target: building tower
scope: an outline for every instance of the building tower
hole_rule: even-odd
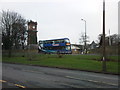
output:
[[[37,22],[33,22],[31,19],[28,23],[28,42],[27,40],[28,44],[29,45],[34,44],[32,45],[37,44]]]

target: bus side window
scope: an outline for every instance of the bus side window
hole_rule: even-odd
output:
[[[62,49],[63,51],[65,48],[65,46],[63,46]]]
[[[53,44],[55,44],[55,41],[53,41]]]
[[[64,40],[62,40],[61,43],[64,43]]]
[[[66,46],[66,50],[70,50],[70,46]]]
[[[52,40],[50,43],[51,44],[53,44]]]

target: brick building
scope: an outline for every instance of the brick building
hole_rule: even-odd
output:
[[[31,19],[29,23],[28,21],[28,42],[27,40],[29,46],[30,43],[31,44],[37,44],[37,22],[33,22]]]

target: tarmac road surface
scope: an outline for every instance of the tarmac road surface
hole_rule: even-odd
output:
[[[0,80],[1,83],[2,81],[2,88],[18,88],[16,87],[25,88],[118,88],[118,75],[113,75],[97,73],[81,71],[73,70],[61,69],[55,68],[43,67],[35,66],[25,65],[13,64],[3,63],[2,66],[2,80]]]

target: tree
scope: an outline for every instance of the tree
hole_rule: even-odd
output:
[[[114,34],[110,36],[105,36],[105,43],[107,46],[111,45],[109,43],[109,39],[110,39],[112,47],[114,45],[118,45],[120,41],[120,35],[118,34]],[[103,37],[102,39],[103,35],[101,34],[100,33],[98,37],[99,45],[102,46],[102,45],[103,39],[102,41]]]
[[[87,53],[87,42],[89,42],[89,38],[86,34],[86,39],[84,33],[81,33],[81,35],[79,39],[79,43],[84,45],[83,49],[84,53]],[[86,43],[86,44],[85,45],[85,43]]]
[[[111,38],[110,37],[111,41],[111,44],[114,45],[119,45],[120,41],[120,35],[118,34],[114,34],[110,36]]]
[[[9,57],[11,57],[11,51],[13,44],[17,49],[18,47],[21,43],[24,39],[25,40],[26,27],[25,24],[26,26],[26,21],[21,15],[16,12],[14,12],[7,10],[9,11],[2,11],[1,15],[0,26],[0,27],[2,31],[2,36],[3,48],[9,51]]]
[[[103,34],[99,34],[98,36],[99,46],[102,46],[103,40]]]

